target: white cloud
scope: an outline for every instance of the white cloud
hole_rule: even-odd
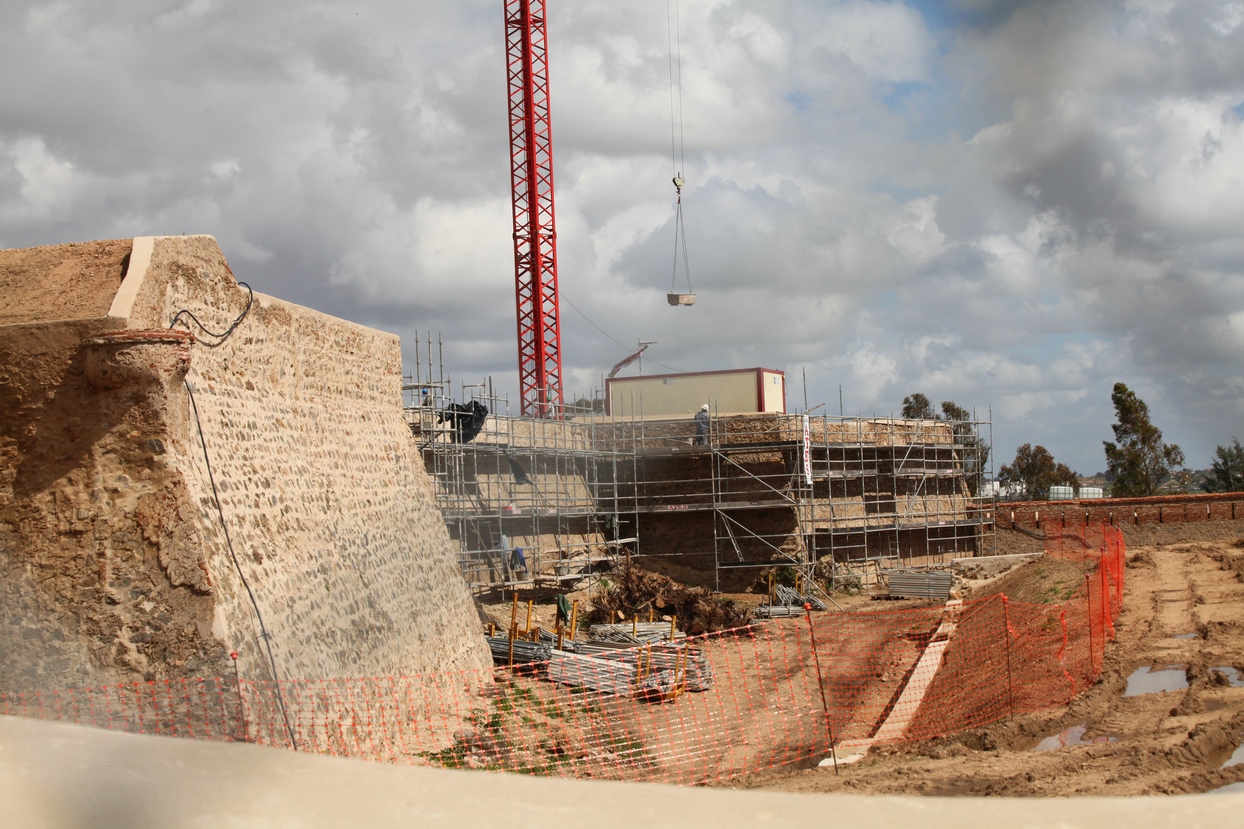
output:
[[[1224,36],[1230,36],[1244,26],[1244,3],[1236,2],[1230,2],[1222,4],[1217,17],[1211,17],[1211,25],[1218,34]]]
[[[644,366],[695,370],[755,364],[808,373],[812,403],[844,393],[847,412],[890,413],[913,391],[996,414],[1000,459],[1021,442],[1041,443],[1082,472],[1100,466],[1100,440],[1109,435],[1109,388],[1118,379],[1135,385],[1196,464],[1239,428],[1244,297],[1244,143],[1239,108],[1244,99],[1244,15],[1238,2],[949,0],[945,7],[888,2],[683,0],[680,7],[688,247],[698,305],[676,310],[665,305],[674,251],[669,67],[665,1],[576,0],[551,7],[550,41],[564,350],[568,382],[583,391],[638,339],[657,340]],[[514,386],[514,299],[501,12],[496,1],[361,0],[355,4],[64,0],[0,6],[0,244],[19,246],[148,233],[211,232],[258,290],[401,333],[444,331],[451,369]]]
[[[927,82],[930,78],[929,61],[934,50],[934,42],[916,10],[902,3],[859,1],[833,4],[828,7],[823,21],[809,36],[813,49],[845,57],[868,77],[885,82]]]
[[[27,218],[37,220],[53,218],[60,212],[68,209],[73,198],[82,183],[72,163],[55,157],[41,138],[24,138],[13,141],[7,151],[12,168],[21,179],[16,201],[27,214]]]

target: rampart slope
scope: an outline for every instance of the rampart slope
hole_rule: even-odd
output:
[[[63,278],[64,320],[12,297],[0,313],[0,410],[0,693],[149,679],[233,675],[232,650],[242,679],[271,677],[254,606],[264,617],[279,679],[415,674],[437,669],[482,669],[489,661],[430,486],[401,410],[399,342],[395,337],[258,294],[234,334],[223,341],[190,322],[191,335],[134,333],[167,328],[179,310],[189,310],[211,331],[222,332],[241,316],[249,302],[212,237],[138,237],[125,255],[117,242],[0,252],[5,282],[46,296],[49,281]],[[76,279],[65,261],[86,252],[109,261],[114,278]]]

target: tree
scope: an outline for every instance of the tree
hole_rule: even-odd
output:
[[[605,401],[603,397],[598,397],[591,399],[585,397],[581,397],[566,407],[566,415],[568,418],[576,416],[582,416],[586,414],[599,414],[604,412],[605,408]]]
[[[1059,485],[1072,486],[1078,495],[1078,475],[1064,464],[1056,462],[1050,452],[1043,445],[1034,447],[1026,443],[1018,448],[1014,461],[1009,465],[1002,465],[999,474],[999,481],[1005,488],[1017,490],[1022,498],[1028,500],[1048,500],[1051,486]]]
[[[956,421],[967,422],[972,420],[971,412],[951,401],[942,401],[941,406],[941,414],[937,413],[928,397],[921,393],[913,393],[903,399],[902,410],[902,418],[907,419]]]
[[[1216,449],[1216,458],[1213,460],[1210,473],[1203,483],[1203,489],[1207,492],[1237,492],[1244,491],[1244,450],[1238,438],[1233,438],[1231,445],[1225,447],[1220,445]]]
[[[970,412],[951,401],[943,401],[941,405],[942,413],[939,418],[951,423],[956,443],[962,446],[963,459],[965,474],[970,492],[974,496],[979,493],[990,453],[990,446],[978,432]]]
[[[966,422],[972,420],[971,413],[966,409],[957,405],[952,401],[943,401],[941,404],[942,413],[940,417],[947,421],[953,421]]]
[[[962,446],[964,474],[972,496],[979,494],[990,451],[990,447],[977,431],[970,412],[951,401],[942,401],[941,414],[937,413],[928,397],[922,393],[913,393],[903,399],[902,418],[907,419],[945,421],[951,423],[956,443]]]
[[[1162,443],[1162,431],[1152,424],[1148,406],[1123,383],[1115,383],[1111,396],[1116,412],[1116,422],[1112,427],[1116,442],[1103,441],[1109,474],[1113,476],[1112,497],[1133,497],[1154,495],[1164,480],[1184,463],[1185,455],[1178,445]]]
[[[933,406],[928,397],[921,393],[915,393],[904,398],[902,412],[902,417],[906,419],[929,420],[938,419]]]

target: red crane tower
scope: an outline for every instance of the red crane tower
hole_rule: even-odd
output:
[[[505,0],[505,11],[516,289],[520,395],[523,415],[558,418],[562,412],[561,353],[554,211],[554,192],[546,36],[545,0]]]

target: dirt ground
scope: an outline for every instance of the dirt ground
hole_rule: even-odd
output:
[[[105,316],[120,285],[132,246],[132,239],[122,239],[0,251],[0,325],[55,320],[95,318]]]
[[[1115,641],[1107,646],[1103,673],[1094,686],[1067,706],[945,738],[874,749],[860,762],[838,768],[784,767],[726,782],[727,787],[800,792],[840,792],[882,794],[1041,796],[1119,796],[1205,792],[1233,784],[1244,784],[1244,649],[1244,540],[1238,524],[1218,522],[1129,533],[1126,592]],[[1025,601],[1058,601],[1064,578],[1048,561],[969,587],[969,597],[1005,590],[1023,595]],[[1187,688],[1126,696],[1129,676],[1141,668],[1160,670],[1173,667],[1177,685],[1186,680]],[[1035,750],[1044,739],[1056,747]]]
[[[952,736],[874,748],[862,761],[834,769],[816,767],[817,758],[711,784],[727,788],[814,792],[1042,797],[1196,793],[1225,787],[1244,789],[1244,666],[1244,527],[1232,521],[1154,528],[1128,528],[1126,592],[1115,641],[1107,646],[1101,678],[1069,706],[1022,716]],[[965,600],[1002,593],[1029,604],[1064,601],[1084,580],[1082,565],[1045,557],[991,579],[960,584]],[[1142,668],[1157,671],[1172,667],[1181,689],[1125,697],[1129,677]],[[873,601],[863,594],[834,596],[844,611],[911,610],[927,601]],[[657,746],[674,735],[664,733],[662,712],[649,712],[637,726],[637,736]],[[746,731],[764,723],[739,721],[722,734],[726,745],[748,743]],[[509,625],[510,604],[485,605],[484,612],[503,628]],[[555,623],[552,605],[536,603],[532,623],[550,627]],[[760,604],[761,594],[728,595],[743,604]],[[734,765],[727,746],[719,763],[723,770]],[[713,660],[724,660],[730,645],[724,641]],[[526,624],[526,601],[520,605],[519,625]],[[1042,740],[1055,746],[1036,751]],[[591,599],[586,591],[571,597]]]
[[[552,631],[556,624],[556,607],[552,600],[556,591],[549,589],[539,591],[521,590],[517,621],[520,628],[527,628],[528,598],[534,599],[531,610],[531,624]],[[889,602],[879,603],[873,600],[867,591],[848,593],[837,592],[832,595],[835,610],[851,611],[877,609],[883,606],[888,609],[910,606],[921,606],[924,602]],[[482,602],[480,606],[481,620],[484,624],[492,623],[502,632],[508,629],[513,611],[511,594],[507,594],[507,601],[497,601],[495,596]],[[733,601],[743,607],[753,608],[768,602],[767,594],[762,589],[758,592],[719,593],[719,599]],[[595,585],[590,588],[566,592],[568,600],[580,602],[581,609],[586,608],[599,588]],[[589,625],[581,620],[578,629],[584,635]],[[669,621],[668,615],[658,615],[654,614],[652,619]],[[648,616],[643,616],[639,621],[648,621]]]

